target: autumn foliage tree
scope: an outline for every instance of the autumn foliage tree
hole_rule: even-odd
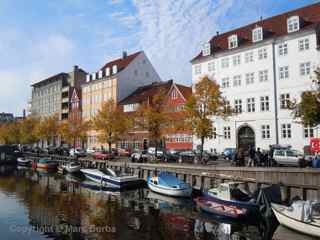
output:
[[[83,143],[87,138],[87,133],[89,130],[91,125],[89,121],[84,121],[80,119],[71,118],[63,121],[59,124],[58,132],[59,134],[64,140],[75,148],[77,139],[78,139]]]
[[[155,144],[155,155],[157,155],[157,150],[164,134],[164,130],[167,129],[169,122],[169,118],[167,112],[165,108],[166,104],[166,93],[164,90],[160,90],[157,94],[152,97],[147,104],[142,104],[136,113],[135,120],[135,125],[142,129],[148,130],[149,140]]]
[[[103,143],[108,143],[109,152],[111,152],[112,144],[118,142],[128,129],[130,124],[130,121],[124,114],[117,106],[113,100],[108,101],[103,103],[101,110],[99,110],[97,114],[93,120],[93,127],[98,133],[98,140]]]
[[[20,122],[20,139],[22,144],[33,144],[38,142],[39,141],[39,137],[37,135],[37,128],[40,123],[40,118],[31,116],[24,119]]]
[[[300,102],[296,104],[292,104],[293,106],[293,110],[295,117],[301,119],[301,122],[305,125],[307,125],[316,126],[320,124],[320,68],[318,68],[315,72],[313,83],[315,87],[313,90],[302,92]]]
[[[232,111],[228,104],[227,100],[223,97],[219,86],[216,82],[206,76],[199,80],[199,81],[194,87],[193,95],[188,99],[184,109],[184,121],[181,121],[181,125],[180,128],[183,127],[187,129],[191,129],[196,137],[200,139],[201,143],[200,155],[200,159],[202,159],[203,153],[203,148],[205,139],[209,139],[213,137],[214,133],[213,129],[215,118],[222,118],[224,119],[232,114]]]
[[[35,131],[38,138],[42,140],[42,148],[43,146],[44,139],[49,144],[54,137],[58,135],[59,123],[59,118],[57,114],[50,116],[41,118],[41,119]]]
[[[8,123],[4,123],[0,125],[0,143],[5,144],[19,144],[20,142],[20,123],[18,122],[10,122]]]

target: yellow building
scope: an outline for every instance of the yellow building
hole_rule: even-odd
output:
[[[128,55],[124,51],[122,58],[111,61],[105,64],[99,71],[87,75],[86,79],[86,83],[82,85],[82,118],[85,120],[92,120],[93,118],[101,108],[103,103],[111,99],[117,103],[129,95],[137,88],[140,86],[160,81],[160,78],[143,51]],[[95,130],[88,133],[88,137],[87,148],[96,148],[107,147],[106,143],[102,143],[98,142],[98,134]]]

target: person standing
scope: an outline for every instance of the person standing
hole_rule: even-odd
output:
[[[249,149],[248,154],[249,156],[248,167],[254,166],[255,164],[255,151],[254,147],[250,146]]]

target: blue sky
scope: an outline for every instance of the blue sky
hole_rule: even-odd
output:
[[[164,81],[172,78],[181,83],[191,85],[191,70],[190,59],[199,51],[201,44],[209,39],[218,31],[222,32],[257,20],[260,16],[267,17],[316,2],[315,0],[170,0],[53,0],[49,1],[37,0],[0,0],[0,78],[2,82],[0,90],[0,111],[19,113],[27,106],[27,102],[31,92],[30,84],[57,73],[71,70],[73,65],[78,65],[88,72],[95,71],[109,60],[121,56],[123,50],[130,52],[138,50],[144,50]]]

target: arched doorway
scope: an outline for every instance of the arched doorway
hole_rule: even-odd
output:
[[[243,148],[241,149],[248,150],[249,148],[249,146],[254,147],[255,147],[255,135],[254,131],[250,126],[246,125],[244,126],[243,126],[238,129],[237,141],[238,145],[237,143],[238,148]]]

